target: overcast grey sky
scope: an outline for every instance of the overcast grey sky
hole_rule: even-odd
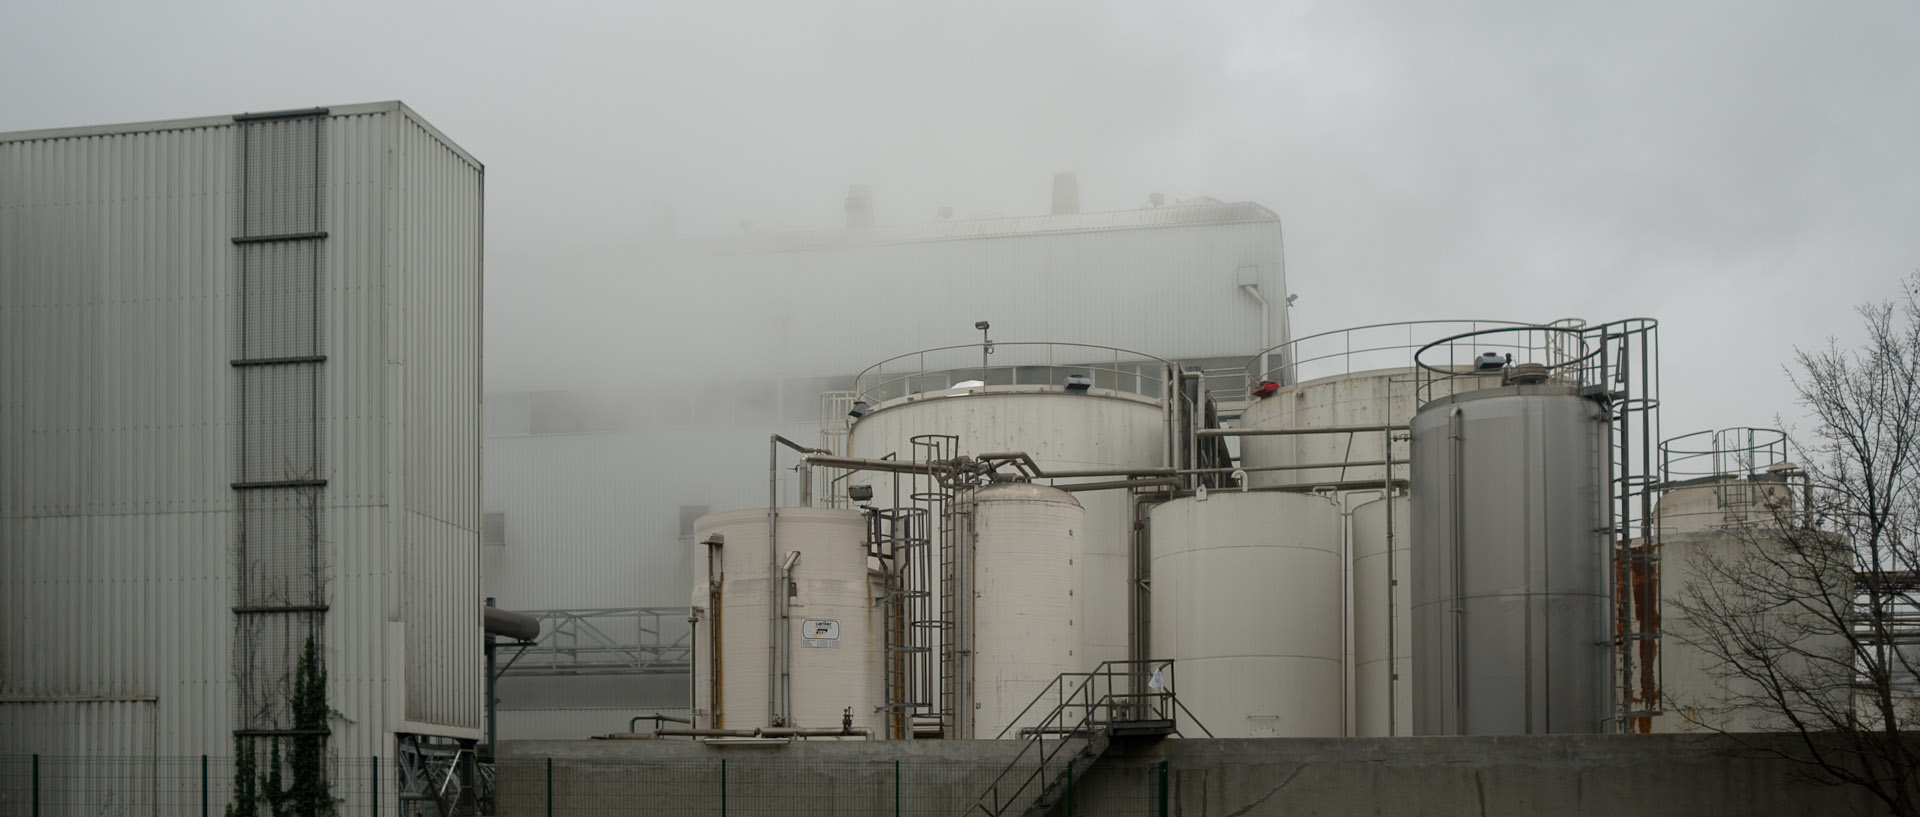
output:
[[[1091,3],[447,3],[11,3],[0,26],[0,132],[401,98],[487,164],[489,328],[538,328],[509,313],[517,297],[584,267],[617,263],[643,231],[650,202],[673,200],[682,233],[726,233],[744,218],[769,227],[835,227],[848,183],[873,184],[880,223],[930,220],[936,207],[1017,215],[1045,212],[1053,172],[1078,171],[1084,209],[1135,208],[1152,192],[1261,202],[1282,214],[1296,335],[1370,322],[1424,318],[1656,317],[1662,321],[1667,433],[1717,426],[1771,424],[1774,412],[1796,416],[1780,367],[1794,349],[1855,336],[1854,304],[1891,297],[1920,260],[1920,12],[1913,3]]]

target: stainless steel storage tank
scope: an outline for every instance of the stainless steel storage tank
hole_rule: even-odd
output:
[[[1413,547],[1412,560],[1414,728],[1421,736],[1600,732],[1609,710],[1609,594],[1602,527],[1609,480],[1608,426],[1601,405],[1572,386],[1544,383],[1501,387],[1440,397],[1422,406],[1411,425]]]
[[[963,516],[971,526],[971,615],[964,619],[971,634],[971,688],[963,687],[961,717],[967,715],[966,698],[970,693],[972,724],[958,736],[991,739],[1010,726],[1037,726],[1051,712],[1051,705],[1036,705],[1015,723],[1016,717],[1062,673],[1080,671],[1085,595],[1082,582],[1085,542],[1085,511],[1073,495],[1054,488],[1026,483],[998,483],[973,490],[969,513]]]
[[[769,711],[786,726],[838,729],[849,706],[854,727],[878,727],[882,690],[873,683],[878,654],[871,641],[872,586],[869,579],[865,514],[856,510],[780,507],[775,515],[775,576],[785,575],[789,583],[779,623],[770,627],[768,512],[762,508],[708,514],[695,521],[695,584],[693,598],[696,608],[693,708],[700,728],[750,729],[769,725]],[[782,635],[770,648],[769,635]]]
[[[1355,508],[1350,515],[1350,553],[1352,561],[1352,612],[1355,713],[1355,736],[1412,735],[1412,641],[1408,627],[1411,583],[1408,543],[1412,540],[1409,498],[1403,495],[1387,499],[1377,499]]]
[[[878,403],[851,427],[848,449],[853,457],[914,459],[914,436],[939,433],[956,437],[955,453],[1026,452],[1042,469],[1117,469],[1162,467],[1166,461],[1167,434],[1161,400],[1145,393],[1098,387],[1079,393],[1058,385],[999,385],[934,391]],[[1084,646],[1077,654],[1085,671],[1103,661],[1129,658],[1128,554],[1131,541],[1132,507],[1124,491],[1104,491],[1081,496],[1085,514],[1083,573],[1087,590]],[[885,473],[857,473],[855,480],[873,485],[876,506],[908,502],[904,478],[896,500],[893,479]]]
[[[1177,695],[1195,719],[1216,737],[1340,737],[1344,730],[1343,572],[1339,508],[1330,499],[1315,495],[1269,492],[1216,492],[1167,502],[1151,511],[1152,575],[1152,654],[1177,661]]]

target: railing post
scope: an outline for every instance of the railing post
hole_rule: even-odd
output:
[[[40,811],[40,755],[36,753],[32,757],[32,817],[39,817]]]
[[[721,817],[725,817],[727,813],[727,783],[726,785],[727,771],[726,761],[723,757],[720,762],[720,813]]]
[[[552,758],[548,757],[546,760],[545,774],[546,778],[546,813],[547,817],[552,817],[553,813],[553,802],[554,794],[553,781]]]
[[[209,789],[208,756],[204,754],[201,757],[200,771],[201,799],[201,817],[209,817],[210,804],[209,799]]]
[[[1066,784],[1065,795],[1067,816],[1072,817],[1075,813],[1074,796],[1074,779],[1073,758],[1069,757],[1066,762],[1065,774]]]
[[[894,762],[894,813],[895,817],[899,817],[902,813],[901,808],[901,763],[897,758]]]
[[[1169,761],[1163,760],[1158,765],[1157,775],[1158,781],[1158,817],[1167,817],[1169,813]]]
[[[378,755],[370,755],[370,816],[378,817],[380,801],[379,789],[380,767]]]

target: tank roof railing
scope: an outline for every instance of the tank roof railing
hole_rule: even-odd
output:
[[[1265,379],[1288,385],[1334,376],[1374,370],[1412,368],[1416,352],[1434,338],[1487,329],[1513,327],[1535,327],[1538,323],[1484,319],[1432,319],[1372,324],[1338,329],[1294,339],[1267,349],[1249,358],[1244,367],[1249,390]],[[1262,359],[1279,362],[1261,371]]]
[[[1163,400],[1166,373],[1173,362],[1154,355],[1102,345],[1058,342],[995,341],[933,348],[891,357],[864,369],[854,380],[855,399],[874,407],[902,397],[976,385],[988,387],[1038,386],[1065,386],[1070,375],[1088,378],[1087,388]]]
[[[1734,427],[1725,429],[1699,431],[1663,440],[1659,444],[1662,484],[1671,485],[1700,479],[1734,476],[1752,477],[1768,473],[1771,468],[1787,463],[1787,434],[1778,428]]]
[[[1577,319],[1565,319],[1548,324],[1503,326],[1462,332],[1424,344],[1412,356],[1418,379],[1417,400],[1424,404],[1435,397],[1435,384],[1462,378],[1475,378],[1510,370],[1519,365],[1538,366],[1547,381],[1563,385],[1580,386],[1604,382],[1606,376],[1598,370],[1602,347],[1591,334],[1596,330]],[[1489,356],[1505,358],[1489,363]]]

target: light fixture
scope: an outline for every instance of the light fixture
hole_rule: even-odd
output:
[[[1069,374],[1065,381],[1065,387],[1067,391],[1084,393],[1088,391],[1092,384],[1092,379],[1086,375],[1080,374]]]
[[[1498,371],[1511,363],[1512,357],[1510,353],[1503,357],[1500,353],[1492,352],[1487,352],[1478,356],[1475,360],[1475,371],[1482,372]]]
[[[849,417],[856,418],[861,418],[868,412],[870,405],[865,400],[855,402],[847,413]]]
[[[874,492],[871,485],[848,485],[848,496],[852,501],[860,503],[870,502],[873,498]]]
[[[713,547],[717,547],[724,546],[725,538],[723,533],[716,532],[712,534],[704,541],[701,544]]]

